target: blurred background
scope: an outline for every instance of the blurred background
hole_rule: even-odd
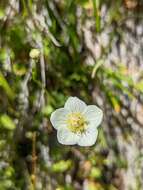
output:
[[[0,190],[143,190],[143,184],[143,67],[142,61],[143,57],[143,2],[138,0],[42,0],[1,0],[0,3]],[[63,106],[69,96],[76,96],[83,100],[88,104],[97,104],[104,112],[104,120],[101,125],[97,142],[93,147],[64,146],[59,144],[56,137],[56,132],[52,127],[49,120],[51,113],[56,109]]]

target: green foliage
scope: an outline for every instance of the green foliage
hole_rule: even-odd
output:
[[[13,100],[15,96],[14,92],[13,91],[5,78],[1,72],[0,73],[0,87],[2,87],[9,98],[9,99]]]
[[[10,130],[14,130],[16,127],[13,121],[8,115],[4,114],[0,116],[0,127],[3,128]]]
[[[90,176],[92,177],[90,178],[97,178],[95,179],[101,178],[101,174],[102,176],[101,171],[99,168],[93,167],[91,170]]]
[[[71,168],[72,164],[70,160],[65,161],[63,160],[62,160],[58,162],[53,164],[51,169],[52,169],[53,172],[64,172],[69,169]]]

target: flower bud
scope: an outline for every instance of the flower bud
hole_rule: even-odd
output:
[[[30,54],[29,52],[29,56],[33,59],[39,58],[40,53],[39,49],[31,49]]]

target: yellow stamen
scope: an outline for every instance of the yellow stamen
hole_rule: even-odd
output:
[[[70,113],[68,116],[67,122],[67,126],[70,130],[71,131],[74,133],[84,133],[87,127],[88,122],[87,122],[85,117],[84,117],[82,113],[78,112],[74,112],[76,113]]]

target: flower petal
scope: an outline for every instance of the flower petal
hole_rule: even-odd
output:
[[[73,112],[83,112],[86,107],[86,105],[83,101],[76,97],[69,97],[67,101],[66,102],[64,107],[70,111]]]
[[[91,105],[87,106],[85,111],[84,112],[85,118],[86,116],[88,123],[89,121],[89,127],[93,128],[93,127],[95,128],[99,126],[102,121],[103,117],[103,111],[101,109],[94,105]]]
[[[69,111],[64,108],[60,108],[56,110],[51,114],[50,120],[52,124],[55,129],[58,129],[62,127],[66,127],[66,122],[67,116],[69,112]]]
[[[97,129],[95,130],[89,130],[85,132],[87,133],[83,133],[77,144],[80,146],[90,146],[94,145],[97,139],[98,134],[98,130]]]
[[[78,135],[73,133],[66,129],[59,129],[57,132],[57,136],[58,140],[61,144],[68,145],[73,145],[77,144],[78,139],[79,141],[79,136]]]

